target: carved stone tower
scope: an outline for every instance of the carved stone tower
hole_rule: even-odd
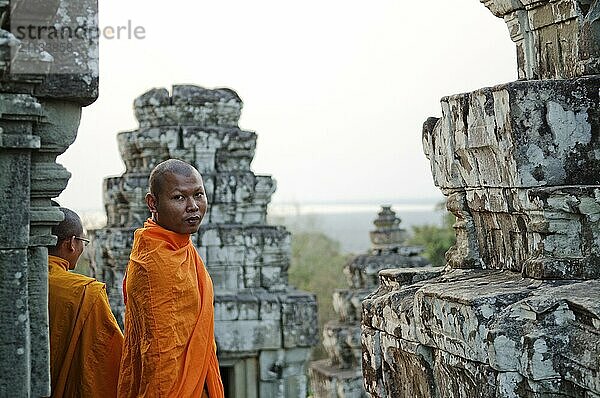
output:
[[[194,165],[203,175],[209,206],[199,233],[192,237],[214,282],[215,294],[215,333],[221,370],[227,395],[231,397],[306,397],[306,366],[312,346],[316,344],[317,323],[315,295],[294,290],[288,285],[287,274],[290,259],[289,255],[290,235],[283,227],[266,225],[267,206],[275,189],[275,182],[268,176],[256,176],[250,168],[256,145],[256,133],[239,129],[237,125],[243,103],[234,91],[227,89],[210,90],[195,86],[174,86],[171,94],[165,89],[153,89],[136,99],[134,105],[139,129],[118,134],[119,149],[127,170],[122,176],[107,178],[104,183],[104,201],[108,220],[106,228],[94,231],[95,246],[92,267],[98,279],[106,281],[111,305],[121,325],[124,313],[121,284],[131,248],[134,229],[139,228],[149,215],[144,201],[149,175],[155,165],[169,158],[177,158]]]
[[[0,171],[0,188],[2,192],[0,242],[0,397],[37,397],[50,395],[50,380],[48,318],[48,279],[47,246],[56,244],[56,237],[51,234],[51,228],[62,220],[63,214],[51,204],[51,199],[57,197],[66,186],[71,174],[56,161],[57,156],[64,152],[75,139],[82,107],[90,104],[96,99],[98,90],[98,38],[79,39],[74,37],[50,38],[30,37],[17,34],[21,29],[31,27],[35,29],[53,27],[76,29],[75,22],[91,27],[97,26],[97,1],[83,0],[74,3],[60,0],[1,0],[0,5]]]
[[[361,301],[378,286],[377,273],[384,269],[405,267],[411,269],[417,268],[424,270],[434,271],[423,257],[418,256],[423,249],[404,245],[406,231],[400,228],[401,221],[391,209],[391,206],[383,206],[374,222],[376,229],[370,232],[371,248],[368,253],[354,257],[344,268],[349,288],[336,290],[333,295],[334,311],[339,315],[339,319],[330,321],[325,325],[323,333],[323,343],[329,358],[311,363],[309,370],[313,396],[317,398],[360,398],[367,397],[363,385],[361,366]]]
[[[381,274],[382,287],[363,303],[363,365],[366,389],[374,397],[587,397],[600,397],[600,167],[600,1],[551,0],[525,1],[481,0],[496,15],[504,19],[517,46],[519,81],[441,99],[442,117],[427,119],[423,131],[423,142],[436,184],[448,198],[446,207],[455,214],[457,243],[447,254],[448,263],[444,274],[427,281],[404,280],[389,284],[389,275]]]

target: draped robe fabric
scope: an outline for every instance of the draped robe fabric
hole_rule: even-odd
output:
[[[123,286],[125,304],[125,338],[119,383],[119,397],[201,397],[205,389],[211,398],[223,398],[223,391],[214,338],[214,314],[212,281],[188,235],[176,233],[165,229],[150,219],[145,222],[144,227],[135,231],[133,246]]]
[[[48,279],[49,295],[48,299],[50,342],[51,397],[92,397],[105,398],[116,397],[123,336],[110,308],[104,284],[86,276],[68,272],[69,262],[59,257],[48,256],[49,270]]]

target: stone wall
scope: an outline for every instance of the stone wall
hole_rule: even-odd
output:
[[[581,1],[482,1],[495,15],[503,17],[517,46],[519,77],[525,80],[442,98],[442,118],[430,118],[424,123],[423,142],[436,184],[448,198],[447,207],[456,217],[457,244],[448,252],[445,273],[435,276],[400,269],[379,274],[382,286],[363,301],[363,367],[366,389],[372,397],[600,397],[600,224],[600,117],[598,61],[600,3]]]
[[[290,260],[290,234],[282,226],[266,225],[267,206],[277,186],[271,176],[255,175],[250,168],[256,145],[257,134],[240,129],[237,125],[243,103],[234,91],[227,89],[211,90],[195,86],[174,86],[171,94],[165,89],[153,89],[137,98],[133,104],[140,128],[118,134],[119,149],[127,170],[122,176],[106,178],[104,182],[104,200],[108,222],[106,228],[94,231],[92,270],[99,279],[106,281],[110,303],[118,321],[123,325],[122,279],[132,245],[133,231],[141,226],[149,214],[144,200],[149,174],[155,165],[169,158],[177,158],[193,164],[203,176],[209,206],[199,232],[191,236],[213,280],[215,292],[215,335],[226,394],[232,397],[306,397],[306,366],[312,347],[317,341],[316,299],[314,295],[294,290],[288,285],[287,272]]]
[[[75,139],[82,107],[96,100],[98,86],[97,40],[78,41],[67,38],[61,43],[66,46],[60,51],[49,41],[32,46],[27,37],[15,37],[18,26],[34,26],[65,25],[74,19],[85,20],[91,26],[97,26],[97,3],[93,0],[81,1],[75,4],[61,0],[38,1],[30,0],[0,1],[0,158],[2,202],[0,240],[0,397],[50,396],[49,344],[47,300],[47,245],[56,244],[56,237],[51,234],[51,227],[62,220],[63,214],[51,205],[51,198],[56,198],[66,186],[71,174],[56,161],[56,157],[65,151]]]

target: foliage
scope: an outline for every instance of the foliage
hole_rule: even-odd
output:
[[[332,296],[335,288],[348,287],[342,269],[348,258],[340,252],[340,244],[322,233],[316,231],[306,232],[297,232],[292,235],[292,248],[291,265],[288,273],[290,283],[299,289],[315,293],[317,298],[319,315],[318,323],[319,329],[319,338],[321,338],[324,324],[329,320],[338,319],[333,310]],[[313,352],[313,359],[319,359],[326,357],[323,347],[320,343]]]
[[[445,253],[451,246],[455,244],[456,239],[454,230],[452,226],[455,221],[455,217],[450,212],[445,212],[443,219],[443,226],[439,226],[427,224],[413,227],[412,235],[407,242],[412,245],[421,246],[424,248],[423,256],[429,260],[433,266],[441,266],[445,265]]]

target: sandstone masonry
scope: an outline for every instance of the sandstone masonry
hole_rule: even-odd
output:
[[[583,1],[481,1],[496,15],[504,19],[517,46],[519,77],[525,80],[442,98],[442,118],[430,118],[424,123],[423,142],[436,184],[448,198],[447,207],[456,217],[457,244],[447,253],[446,272],[425,281],[419,272],[400,270],[380,272],[381,287],[363,302],[363,367],[366,389],[372,397],[600,397],[600,138],[599,62],[600,50],[600,3]]]

